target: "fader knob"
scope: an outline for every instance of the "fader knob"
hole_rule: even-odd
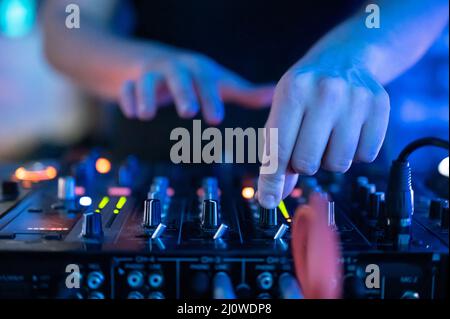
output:
[[[161,216],[162,212],[161,207],[161,203],[159,199],[148,199],[144,201],[144,208],[143,227],[148,228],[154,227],[158,226],[161,222]]]
[[[432,219],[438,219],[440,218],[445,207],[448,207],[449,205],[448,201],[444,199],[433,199],[432,201],[431,199],[429,210],[429,218]]]
[[[84,214],[84,217],[82,229],[82,236],[86,238],[93,239],[97,239],[102,237],[103,235],[102,222],[102,217],[101,213],[90,212]]]
[[[201,223],[203,228],[209,229],[213,229],[217,228],[219,223],[218,210],[218,203],[216,200],[208,199],[203,201],[202,214]]]
[[[261,227],[265,228],[269,228],[277,226],[277,208],[269,209],[263,208],[265,207],[260,207],[259,212],[259,223]]]

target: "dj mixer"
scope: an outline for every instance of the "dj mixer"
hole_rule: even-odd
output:
[[[202,166],[159,164],[146,164],[131,156],[120,162],[111,161],[103,152],[92,151],[82,156],[69,156],[59,162],[44,160],[39,162],[1,166],[2,191],[0,197],[0,298],[152,299],[175,298],[301,298],[301,291],[295,278],[290,244],[292,219],[297,207],[306,204],[312,192],[328,192],[328,223],[339,236],[342,256],[344,298],[371,298],[375,299],[408,298],[442,299],[448,296],[448,200],[441,198],[417,175],[414,179],[414,212],[411,223],[406,225],[402,218],[399,225],[408,231],[390,227],[397,220],[389,216],[386,206],[387,174],[373,169],[360,172],[356,168],[346,175],[323,172],[314,177],[302,177],[290,195],[275,209],[260,208],[253,195],[256,189],[257,169],[227,164]],[[379,268],[379,285],[367,285],[367,278],[374,266]]]

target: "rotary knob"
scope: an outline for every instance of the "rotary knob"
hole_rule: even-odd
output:
[[[2,193],[3,199],[8,200],[13,200],[17,198],[19,194],[19,185],[17,182],[13,181],[3,181],[2,184]]]
[[[370,195],[376,192],[376,186],[373,184],[364,184],[366,185],[361,185],[359,193],[359,201],[360,207],[364,209],[368,209],[369,207]]]
[[[447,206],[442,210],[440,218],[440,225],[442,229],[448,229],[449,227],[449,207]]]
[[[152,199],[148,199],[144,201],[144,208],[143,227],[146,228],[150,228],[158,226],[161,222],[161,216],[162,212],[161,207],[161,203],[159,199],[154,198]]]
[[[449,207],[449,204],[447,200],[443,199],[433,199],[432,201],[431,199],[429,210],[429,218],[432,219],[439,219],[443,213],[444,209]]]
[[[98,239],[102,237],[103,235],[102,219],[102,215],[100,213],[90,212],[84,214],[84,217],[82,229],[82,236],[89,239]]]
[[[383,192],[376,192],[369,195],[369,202],[368,217],[375,220],[383,217],[383,213],[385,205],[385,193]]]
[[[265,207],[260,207],[259,212],[259,223],[261,227],[265,228],[269,228],[277,226],[277,208],[269,209],[263,208]]]
[[[202,213],[201,218],[201,224],[203,228],[208,229],[213,229],[217,228],[219,223],[218,208],[218,202],[215,200],[209,199],[207,199],[203,201]]]

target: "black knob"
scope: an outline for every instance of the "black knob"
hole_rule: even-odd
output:
[[[449,206],[449,204],[447,200],[443,199],[433,199],[432,201],[431,199],[429,210],[429,218],[432,219],[437,219],[441,218],[442,212],[444,209],[444,208]]]
[[[370,195],[376,192],[376,186],[373,184],[364,184],[366,185],[361,185],[359,193],[359,201],[360,207],[364,209],[368,209],[369,207],[369,203]]]
[[[367,177],[363,176],[358,176],[356,180],[353,185],[352,194],[352,199],[356,202],[360,201],[359,200],[359,195],[361,186],[366,185],[370,182],[369,181]]]
[[[82,236],[86,238],[93,239],[98,239],[102,237],[103,236],[102,221],[102,217],[101,213],[90,212],[84,214],[84,217],[82,229]]]
[[[440,224],[441,228],[446,229],[450,228],[449,227],[449,207],[447,206],[446,208],[445,206],[441,213],[440,220]]]
[[[120,186],[129,187],[133,187],[135,183],[136,179],[138,179],[140,174],[140,165],[139,161],[136,156],[131,155],[129,156],[128,156],[124,163],[119,167],[118,172],[117,179],[118,177],[118,183]]]
[[[2,184],[2,190],[3,198],[6,200],[13,200],[17,198],[19,194],[19,185],[17,182],[13,181],[3,181]]]
[[[371,219],[377,219],[383,217],[385,205],[385,193],[383,192],[376,192],[369,195],[369,202],[368,217]]]
[[[260,207],[259,212],[259,223],[261,227],[265,228],[269,228],[277,226],[277,208],[269,209],[263,208],[265,207]]]
[[[219,223],[218,210],[218,203],[216,200],[208,199],[203,201],[202,213],[201,222],[202,227],[206,229],[213,229],[217,228]]]
[[[159,199],[148,199],[144,201],[144,208],[143,227],[148,228],[154,227],[158,226],[161,222],[161,216],[162,212],[161,207],[161,203]]]

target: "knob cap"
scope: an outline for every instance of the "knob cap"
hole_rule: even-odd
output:
[[[433,199],[432,201],[431,199],[429,210],[429,218],[432,219],[439,219],[441,216],[445,207],[449,208],[449,204],[447,200],[443,199]]]
[[[215,200],[209,199],[207,199],[203,201],[202,213],[201,224],[203,228],[208,229],[213,229],[217,228],[219,223],[218,208],[218,202]]]
[[[264,228],[268,228],[277,226],[277,208],[269,209],[263,208],[265,207],[260,207],[259,212],[259,222],[260,226]]]
[[[75,180],[74,178],[70,176],[65,176],[67,177],[60,177],[58,180],[58,186],[57,195],[58,199],[63,200],[71,200],[75,199],[76,194],[75,193]]]
[[[361,185],[359,195],[359,203],[361,208],[368,209],[369,207],[369,203],[370,195],[376,192],[376,186],[373,184],[364,184],[366,185]]]
[[[218,272],[213,278],[212,282],[213,286],[213,298],[216,299],[236,299],[236,296],[234,291],[232,282],[230,277],[227,273],[223,272]]]
[[[161,222],[161,216],[162,212],[161,207],[161,203],[159,199],[148,199],[144,201],[144,208],[143,227],[148,228],[154,227],[158,226]]]
[[[206,200],[208,199],[213,200],[218,200],[219,196],[219,192],[218,181],[216,178],[212,177],[208,177],[203,179],[202,183],[203,195],[203,199]]]
[[[2,191],[3,199],[8,200],[12,200],[17,198],[19,194],[19,185],[17,182],[13,181],[3,181],[2,184]]]
[[[99,213],[90,212],[84,214],[84,217],[82,231],[82,236],[86,238],[93,239],[97,239],[102,237],[103,235],[102,222],[102,215]]]
[[[129,187],[133,187],[136,180],[139,176],[140,172],[140,165],[139,161],[135,156],[131,155],[129,156],[128,156],[124,163],[119,167],[118,172],[118,183],[120,186]]]
[[[294,276],[290,274],[285,272],[285,273],[281,274],[279,278],[279,282],[278,287],[279,285],[280,294],[282,299],[303,299],[303,296],[297,280]]]
[[[364,185],[370,184],[369,183],[369,181],[367,177],[363,176],[358,176],[356,180],[353,185],[352,195],[352,199],[355,201],[359,201],[358,197],[360,192],[360,188]]]

